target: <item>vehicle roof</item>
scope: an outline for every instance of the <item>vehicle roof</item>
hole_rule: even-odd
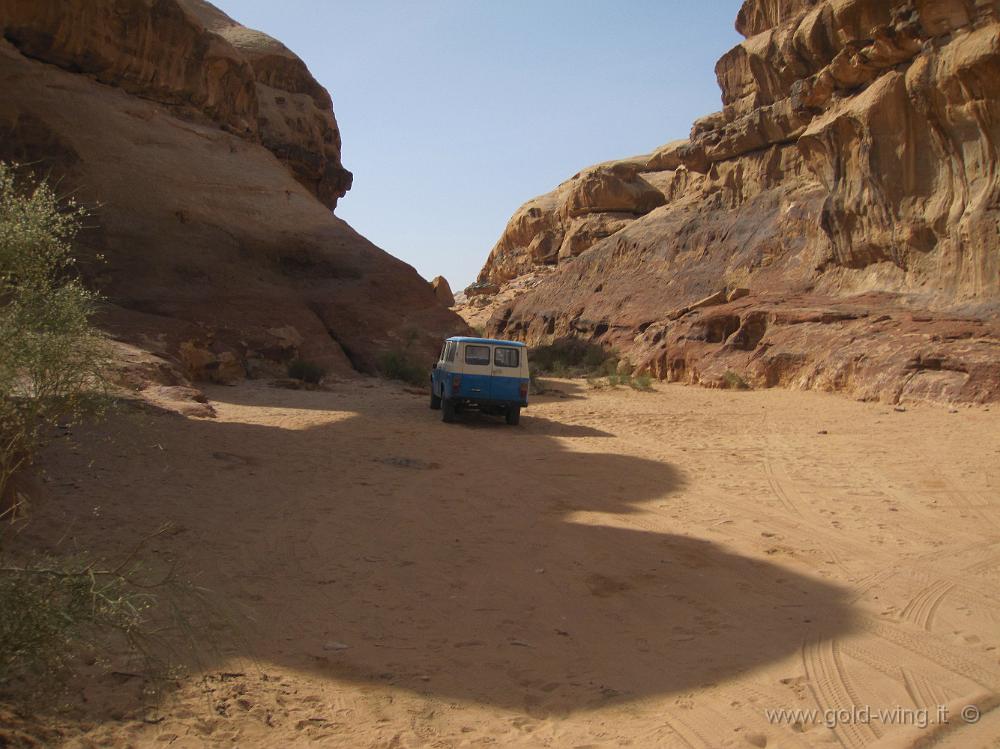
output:
[[[454,336],[445,340],[449,341],[463,343],[469,343],[513,346],[518,347],[525,347],[526,344],[516,341],[459,336]]]

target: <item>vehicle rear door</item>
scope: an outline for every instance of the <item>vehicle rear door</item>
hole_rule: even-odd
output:
[[[461,396],[472,399],[488,399],[492,397],[492,347],[484,343],[464,343],[460,355],[462,357]]]
[[[492,399],[499,400],[517,402],[521,400],[520,394],[521,376],[521,363],[522,353],[519,347],[498,345],[494,347],[492,374]]]
[[[450,341],[445,341],[443,348],[436,366],[432,372],[432,386],[433,392],[437,395],[442,393],[444,388],[448,383],[450,375],[449,370],[450,369],[449,362],[454,360],[453,348],[456,344]],[[449,353],[451,353],[451,359],[449,359]]]

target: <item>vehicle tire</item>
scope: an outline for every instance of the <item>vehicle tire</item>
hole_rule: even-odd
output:
[[[441,398],[434,391],[432,382],[432,385],[430,399],[430,409],[437,410],[441,409]]]
[[[507,425],[519,425],[520,410],[520,406],[511,406],[506,409],[505,418]]]
[[[455,403],[453,399],[445,398],[442,402],[442,421],[446,423],[453,423],[456,419]]]

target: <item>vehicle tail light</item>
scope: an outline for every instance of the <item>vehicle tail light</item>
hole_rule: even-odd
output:
[[[526,400],[528,395],[528,383],[523,383],[523,381],[520,385],[520,396],[521,400]]]
[[[452,394],[458,394],[460,390],[461,382],[461,375],[454,375],[452,382]]]

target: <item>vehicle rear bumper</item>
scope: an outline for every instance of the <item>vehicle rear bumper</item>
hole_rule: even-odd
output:
[[[488,398],[468,397],[458,395],[448,398],[457,405],[473,406],[482,407],[482,406],[507,408],[512,407],[528,407],[527,401],[515,400],[501,400]]]

